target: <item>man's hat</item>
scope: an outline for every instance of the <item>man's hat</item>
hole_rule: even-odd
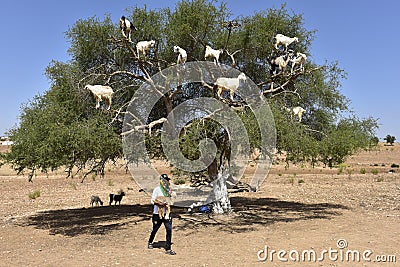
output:
[[[159,177],[169,181],[170,179],[167,174],[163,174]]]

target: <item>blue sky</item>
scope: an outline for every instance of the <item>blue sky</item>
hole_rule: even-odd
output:
[[[304,16],[306,30],[317,30],[311,50],[312,55],[311,60],[318,64],[323,64],[326,60],[330,62],[338,61],[340,66],[348,75],[341,88],[342,93],[350,99],[351,107],[360,118],[373,117],[379,119],[380,128],[376,134],[381,139],[388,134],[396,136],[400,140],[399,108],[400,104],[400,89],[398,85],[400,54],[400,32],[399,28],[400,22],[400,1],[394,0],[289,0],[285,1],[271,0],[264,1],[256,0],[236,1],[228,0],[227,4],[235,16],[240,15],[250,15],[257,11],[279,6],[285,2],[288,10]],[[28,102],[36,95],[49,89],[49,82],[44,74],[45,69],[52,60],[66,61],[70,58],[67,52],[69,45],[65,38],[65,33],[77,20],[95,16],[103,18],[105,14],[110,14],[115,23],[128,7],[145,4],[150,8],[173,7],[177,1],[162,1],[158,0],[142,1],[112,0],[74,0],[64,1],[44,0],[32,1],[28,0],[16,1],[4,0],[1,5],[0,26],[1,32],[0,55],[1,97],[0,136],[18,123],[21,105]]]

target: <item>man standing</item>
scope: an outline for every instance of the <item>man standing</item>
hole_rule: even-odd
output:
[[[170,183],[170,179],[167,174],[162,174],[160,177],[160,181],[159,185],[153,191],[151,199],[151,203],[154,205],[153,210],[152,221],[153,227],[148,243],[148,248],[151,249],[153,248],[153,241],[157,232],[163,222],[166,230],[166,253],[170,255],[175,255],[176,253],[171,250],[172,228],[172,218],[170,215],[169,219],[160,218],[158,211],[159,208],[164,208],[164,213],[166,212],[165,203],[158,202],[156,199],[159,196],[170,196],[171,194]]]

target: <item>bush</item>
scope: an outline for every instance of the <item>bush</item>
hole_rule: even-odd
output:
[[[394,164],[394,162],[391,166],[391,168],[399,168],[399,164]]]
[[[361,168],[360,171],[361,174],[366,174],[366,169],[365,168]]]
[[[371,172],[372,174],[377,175],[379,171],[376,169],[372,169]]]
[[[186,178],[180,177],[176,179],[174,179],[174,184],[176,185],[185,184],[186,180],[184,179]]]
[[[40,190],[35,190],[35,191],[28,194],[28,197],[31,199],[35,199],[39,197],[40,197],[41,193],[40,194]]]

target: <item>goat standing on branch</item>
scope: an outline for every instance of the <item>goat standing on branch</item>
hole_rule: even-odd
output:
[[[302,120],[302,118],[303,114],[306,110],[299,106],[295,106],[297,107],[293,107],[292,109],[286,108],[287,111],[294,115],[298,117],[298,122],[301,122]]]
[[[304,65],[307,59],[307,56],[305,54],[298,52],[297,51],[296,57],[292,58],[291,61],[291,72],[292,74],[296,65],[300,65],[299,66],[300,71],[304,71]]]
[[[205,60],[209,57],[215,58],[214,59],[214,63],[217,65],[219,65],[219,58],[222,53],[223,53],[223,49],[216,50],[207,45],[206,44],[205,57],[204,55]]]
[[[246,75],[243,73],[242,73],[236,78],[229,78],[221,77],[217,79],[215,84],[216,84],[218,89],[217,94],[219,98],[222,98],[222,95],[221,97],[223,91],[229,91],[231,100],[234,101],[234,95],[236,91],[240,84],[241,79],[243,81],[247,80],[246,79]]]
[[[107,111],[108,110],[109,110],[111,106],[112,102],[112,97],[114,92],[112,88],[110,86],[98,85],[86,85],[85,88],[92,92],[94,96],[96,99],[96,109],[100,107],[100,103],[104,97],[108,105]]]
[[[137,30],[135,26],[133,26],[131,22],[124,16],[122,16],[119,22],[121,31],[123,36],[129,40],[129,42],[133,42],[131,40],[131,34],[133,30]]]
[[[276,69],[277,67],[279,70],[278,74],[279,73],[284,73],[288,63],[290,60],[290,54],[285,54],[287,55],[282,55],[278,57],[272,59],[270,63],[271,63],[271,68],[272,74],[277,74]]]
[[[146,51],[147,51],[155,45],[155,41],[153,40],[149,40],[151,41],[141,41],[136,44],[137,54],[138,57],[140,57],[140,53],[142,53],[146,58]]]
[[[275,37],[275,47],[278,51],[279,50],[278,45],[282,44],[283,45],[285,46],[285,51],[287,50],[288,46],[294,42],[298,42],[298,38],[296,37],[291,38],[286,36],[282,34],[277,34]]]
[[[178,46],[174,46],[173,49],[175,53],[179,53],[177,60],[177,64],[185,64],[185,63],[187,59],[187,52],[185,50]]]

